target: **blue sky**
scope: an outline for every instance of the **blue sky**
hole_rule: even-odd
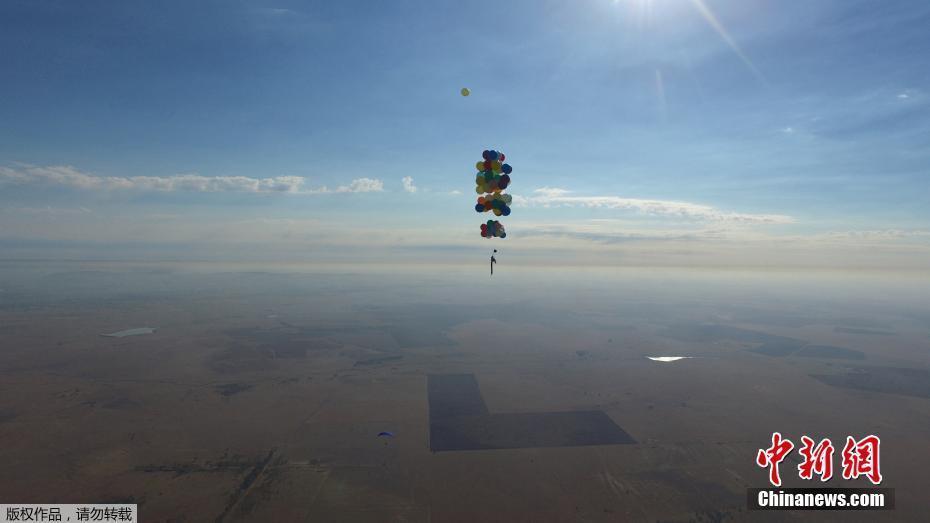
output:
[[[207,255],[287,257],[342,252],[349,258],[484,252],[477,228],[484,217],[474,212],[474,164],[486,147],[503,150],[514,168],[507,247],[538,259],[562,254],[635,264],[718,264],[741,256],[750,265],[802,259],[813,265],[848,264],[857,255],[865,267],[925,266],[930,257],[930,150],[930,4],[922,1],[630,0],[536,1],[504,2],[398,1],[285,2],[2,2],[0,14],[0,247],[8,256],[170,258]]]

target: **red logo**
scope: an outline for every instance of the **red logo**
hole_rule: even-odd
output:
[[[811,480],[814,473],[818,474],[822,482],[828,481],[833,476],[833,461],[834,447],[829,439],[823,439],[814,448],[814,440],[807,436],[802,436],[801,440],[803,445],[799,451],[805,460],[798,467],[800,478],[807,480]]]
[[[772,446],[767,449],[759,449],[756,459],[757,465],[763,468],[770,467],[770,482],[775,486],[781,486],[781,481],[778,466],[791,451],[795,446],[790,440],[782,439],[781,433],[775,432],[772,436]]]
[[[880,437],[873,435],[869,435],[857,441],[851,436],[847,436],[846,443],[842,451],[842,477],[847,480],[857,479],[860,475],[868,478],[875,486],[883,482],[879,463]],[[802,446],[799,451],[804,461],[797,466],[800,479],[811,480],[816,473],[822,482],[830,480],[833,475],[833,457],[835,449],[830,439],[825,438],[815,445],[815,441],[806,435],[801,437]],[[769,469],[769,481],[773,486],[781,487],[779,465],[794,449],[794,443],[784,437],[778,432],[773,432],[771,447],[759,450],[756,457],[756,464],[760,467]]]
[[[879,464],[879,454],[880,440],[878,436],[869,435],[856,442],[852,436],[847,436],[847,440],[842,453],[842,463],[843,467],[842,474],[845,479],[855,479],[864,474],[874,485],[880,484],[882,480]]]

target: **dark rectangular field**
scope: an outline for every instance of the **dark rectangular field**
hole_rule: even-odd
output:
[[[430,449],[436,451],[531,448],[623,444],[637,443],[632,437],[614,423],[602,410],[526,413],[504,413],[481,416],[468,416],[430,420]]]
[[[613,422],[607,414],[599,410],[529,413],[505,413],[489,414],[473,375],[430,375],[428,379],[430,414],[430,447],[432,451],[442,451],[602,445],[636,443],[633,438]]]

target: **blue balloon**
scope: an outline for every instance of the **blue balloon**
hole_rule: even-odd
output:
[[[484,150],[482,154],[483,159],[487,160],[491,159],[489,158],[490,154],[490,151],[486,150]]]
[[[512,167],[508,164],[503,164],[501,168],[502,172],[506,174],[510,174],[512,171]]]
[[[504,207],[501,212],[503,216],[509,216],[511,212],[510,208],[508,207]]]
[[[497,151],[491,150],[490,152],[489,150],[488,160],[494,161],[498,159],[499,155]]]
[[[506,233],[501,233],[500,238],[506,238]]]
[[[480,212],[484,212],[484,208],[482,204],[479,203],[475,205],[475,210],[480,213]]]

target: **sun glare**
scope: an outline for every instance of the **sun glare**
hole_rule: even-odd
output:
[[[690,4],[694,10],[746,66],[752,74],[765,84],[765,78],[749,57],[737,43],[730,33],[707,3],[703,0],[689,0],[680,3]],[[625,4],[635,15],[641,25],[649,26],[655,22],[657,0],[613,0],[614,5]],[[665,7],[669,7],[668,2]]]

